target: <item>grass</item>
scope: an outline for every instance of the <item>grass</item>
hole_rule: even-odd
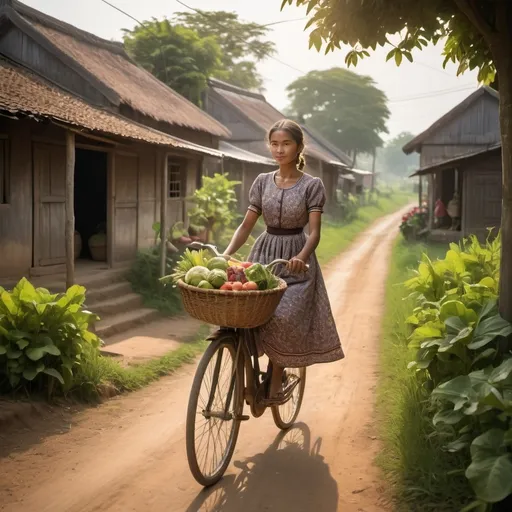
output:
[[[192,340],[186,341],[177,349],[171,351],[161,357],[126,367],[121,365],[119,361],[108,356],[104,356],[96,350],[88,349],[88,353],[83,357],[83,361],[70,394],[86,401],[96,401],[106,394],[110,396],[124,392],[138,390],[163,376],[170,375],[185,364],[193,362],[197,356],[203,352],[207,345],[205,340],[209,330],[208,326],[203,326]]]
[[[402,192],[395,192],[391,198],[379,198],[376,204],[362,207],[358,210],[356,219],[348,223],[337,223],[327,220],[322,227],[322,238],[319,246],[316,252],[318,259],[321,264],[327,263],[337,256],[351,244],[355,238],[376,220],[381,217],[394,212],[412,201],[413,197],[410,193]]]
[[[460,455],[446,453],[442,449],[442,441],[435,436],[426,399],[428,395],[416,375],[406,367],[413,358],[406,341],[409,332],[404,320],[411,314],[413,303],[403,297],[408,293],[399,285],[410,276],[410,268],[416,268],[423,250],[433,259],[444,257],[447,247],[408,244],[401,240],[395,244],[386,290],[386,310],[382,326],[381,369],[377,407],[383,449],[378,458],[378,463],[390,485],[389,488],[398,511],[432,512],[457,511],[469,502],[473,494],[463,474],[449,474],[453,470],[466,466]]]

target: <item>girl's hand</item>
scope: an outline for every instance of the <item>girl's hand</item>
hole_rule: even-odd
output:
[[[289,261],[287,267],[290,273],[295,274],[299,274],[305,272],[307,269],[306,263],[301,259],[297,257],[295,257],[290,260]]]

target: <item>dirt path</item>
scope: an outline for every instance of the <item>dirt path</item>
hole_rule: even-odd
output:
[[[190,366],[144,390],[109,402],[98,408],[51,420],[46,426],[46,432],[28,432],[2,439],[6,444],[0,452],[12,454],[0,460],[0,510],[18,512],[150,511],[155,512],[254,512],[258,511],[293,512],[380,512],[386,509],[380,500],[382,493],[373,460],[378,448],[373,420],[374,391],[377,379],[378,345],[385,279],[392,241],[397,231],[399,213],[382,219],[362,235],[352,247],[329,267],[327,283],[347,358],[339,363],[313,367],[308,372],[308,381],[299,424],[285,435],[279,436],[270,414],[243,424],[232,464],[226,476],[214,490],[203,493],[189,474],[184,445],[185,413],[194,367]]]

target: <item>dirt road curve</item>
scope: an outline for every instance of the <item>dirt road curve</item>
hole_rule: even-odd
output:
[[[233,462],[226,476],[214,490],[203,493],[189,474],[184,445],[185,413],[194,367],[188,366],[179,375],[165,379],[141,392],[120,398],[93,410],[86,410],[74,416],[71,424],[60,421],[47,424],[46,435],[26,433],[15,438],[4,438],[4,442],[17,444],[19,448],[0,461],[0,510],[12,512],[90,512],[94,511],[139,512],[254,512],[259,511],[292,512],[382,512],[386,508],[381,501],[382,492],[373,460],[378,447],[372,416],[374,393],[377,376],[378,341],[385,277],[391,245],[401,213],[395,214],[380,221],[365,233],[354,246],[326,270],[328,287],[347,358],[339,363],[313,367],[309,371],[305,397],[298,425],[285,435],[279,436],[270,414],[243,424]]]

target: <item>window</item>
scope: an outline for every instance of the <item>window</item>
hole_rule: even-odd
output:
[[[0,204],[7,204],[9,199],[8,191],[8,176],[7,153],[7,144],[5,139],[0,139]]]
[[[178,163],[168,161],[168,172],[169,194],[169,198],[173,199],[177,199],[183,197],[183,189],[184,189],[182,169],[181,165]]]

